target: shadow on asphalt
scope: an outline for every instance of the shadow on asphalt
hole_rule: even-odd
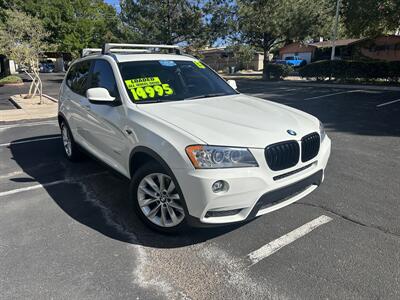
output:
[[[324,124],[328,131],[332,131],[348,133],[359,135],[382,136],[389,136],[400,137],[400,103],[387,106],[377,107],[377,105],[394,100],[400,99],[400,92],[396,91],[368,91],[339,94],[328,97],[311,100],[302,100],[307,98],[349,91],[341,88],[305,87],[285,85],[270,84],[256,80],[243,80],[238,82],[239,92],[242,88],[246,93],[252,92],[261,93],[271,94],[270,100],[282,103],[311,114],[320,119]],[[290,92],[285,92],[285,88],[289,88]]]
[[[11,178],[10,181],[24,183],[33,181],[44,185],[44,189],[54,202],[70,217],[80,223],[110,238],[124,242],[159,248],[173,248],[196,244],[212,239],[236,229],[244,224],[207,228],[196,228],[177,236],[166,235],[155,232],[144,225],[133,211],[129,202],[128,191],[129,181],[88,157],[79,163],[71,163],[64,157],[61,139],[46,140],[38,142],[13,144],[19,142],[31,140],[31,138],[14,140],[9,147],[13,158],[28,176],[21,178]],[[45,185],[52,182],[66,179],[68,182],[52,185]],[[36,136],[36,139],[54,137],[54,135]],[[29,193],[25,193],[23,197],[29,197]]]

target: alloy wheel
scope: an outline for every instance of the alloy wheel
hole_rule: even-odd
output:
[[[162,173],[153,173],[146,176],[140,181],[137,192],[138,203],[143,213],[149,221],[161,227],[173,227],[178,225],[183,221],[185,214],[182,204],[182,201],[171,177]]]
[[[63,144],[66,154],[70,157],[72,153],[72,145],[70,137],[68,130],[68,129],[64,124],[62,127],[62,136]]]

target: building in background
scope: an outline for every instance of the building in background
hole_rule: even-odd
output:
[[[335,57],[338,59],[353,59],[357,60],[362,59],[369,59],[391,61],[400,61],[400,35],[392,35],[390,36],[381,36],[376,38],[358,39],[347,39],[337,40],[336,43]],[[321,42],[316,42],[304,44],[299,42],[289,44],[279,49],[279,55],[281,59],[285,59],[288,56],[298,56],[304,59],[309,63],[313,61],[322,60],[329,60],[331,55],[332,43],[331,41],[319,41]]]
[[[216,48],[208,48],[198,51],[203,61],[215,70],[220,71],[227,71],[231,67],[238,69],[244,68],[243,64],[235,57],[231,49],[224,47],[220,47]],[[254,54],[254,58],[248,68],[253,70],[258,71],[263,69],[263,62],[264,56],[262,52],[257,52]]]

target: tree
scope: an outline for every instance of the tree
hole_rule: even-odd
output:
[[[198,2],[193,0],[155,0],[151,1],[145,0],[121,0],[121,17],[124,24],[138,36],[138,42],[171,44],[182,43],[190,44],[197,43],[203,39],[203,33],[204,27],[202,11]]]
[[[400,30],[400,0],[342,0],[342,8],[341,12],[344,24],[349,35],[356,37],[374,37],[383,34],[394,34]]]
[[[13,10],[4,11],[5,18],[3,23],[0,23],[0,53],[4,54],[10,59],[14,60],[19,65],[27,68],[32,74],[26,73],[33,79],[30,87],[28,96],[32,97],[39,91],[41,101],[42,89],[41,82],[38,71],[38,62],[40,53],[47,49],[47,44],[43,41],[48,37],[48,33],[44,28],[42,23],[39,19],[26,15],[25,13]]]
[[[256,52],[255,48],[249,45],[248,45],[238,44],[240,45],[235,45],[231,47],[229,47],[231,51],[232,51],[234,56],[241,65],[243,67],[248,70],[251,63],[253,62]]]
[[[264,55],[264,66],[268,63],[270,50],[275,46],[286,41],[291,41],[296,40],[300,41],[308,37],[318,36],[331,31],[332,18],[334,14],[332,7],[329,3],[324,1],[304,0],[238,0],[238,21],[240,33],[243,40],[251,45],[263,49]],[[263,79],[267,79],[266,68],[264,67]]]
[[[63,0],[14,0],[14,7],[30,15],[38,18],[42,20],[44,26],[49,33],[46,39],[48,43],[57,45],[58,51],[72,52],[74,56],[78,56],[81,50],[88,47],[92,48],[96,47],[100,47],[106,42],[117,42],[124,40],[123,33],[122,23],[118,17],[115,8],[101,0],[71,0],[67,1]]]

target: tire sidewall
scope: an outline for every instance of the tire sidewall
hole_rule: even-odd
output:
[[[188,213],[185,200],[182,193],[178,183],[174,175],[160,165],[156,163],[151,162],[145,164],[138,169],[134,174],[131,180],[129,191],[129,200],[135,212],[143,222],[147,225],[152,229],[162,233],[173,234],[180,233],[188,230],[189,228],[187,223]],[[152,222],[145,216],[140,207],[138,201],[137,196],[138,188],[139,184],[144,177],[153,173],[162,173],[171,177],[179,194],[185,214],[185,216],[181,223],[173,227],[162,227],[157,225]]]
[[[81,158],[81,153],[77,145],[74,140],[72,133],[69,126],[67,122],[63,120],[60,124],[61,133],[64,127],[65,127],[67,131],[71,145],[71,155],[68,155],[65,149],[65,147],[63,143],[63,148],[64,154],[67,158],[69,160],[75,162],[80,160]]]

